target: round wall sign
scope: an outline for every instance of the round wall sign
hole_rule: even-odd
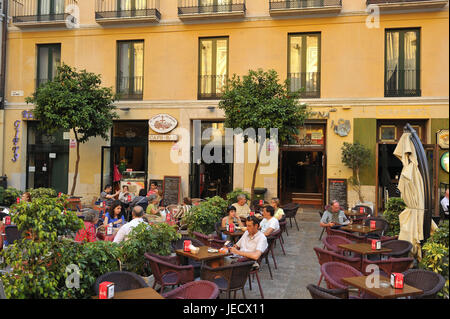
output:
[[[441,165],[442,169],[448,173],[449,173],[449,153],[447,150],[441,157]]]
[[[176,127],[178,123],[176,119],[170,115],[166,114],[159,114],[152,117],[149,121],[149,125],[152,130],[158,133],[163,133],[161,134],[167,133],[171,131]]]

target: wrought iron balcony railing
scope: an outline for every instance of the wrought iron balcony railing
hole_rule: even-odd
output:
[[[382,10],[395,10],[416,9],[437,9],[442,8],[446,6],[449,0],[366,0],[367,6],[372,5],[376,5]]]
[[[295,92],[299,94],[299,97],[306,98],[320,98],[320,72],[302,72],[298,73],[288,73],[288,77],[289,81],[290,89],[291,92]]]
[[[119,95],[119,100],[142,100],[143,96],[143,86],[144,76],[132,77],[119,76],[117,79],[116,93]]]
[[[339,13],[342,8],[342,0],[269,0],[269,8],[271,14],[285,14],[320,13]]]
[[[386,97],[400,97],[421,96],[420,84],[418,76],[420,75],[420,71],[415,69],[403,70],[399,70],[395,69],[393,70],[386,70],[385,96]]]
[[[161,19],[160,6],[160,0],[126,0],[128,1],[120,0],[96,0],[96,13],[95,13],[97,22],[101,23],[114,22],[124,22],[132,20],[135,21],[158,21]]]
[[[178,14],[181,19],[186,18],[195,18],[208,17],[212,16],[217,17],[244,16],[246,8],[245,4],[245,0],[179,0],[178,5]]]
[[[198,80],[199,90],[198,95],[198,99],[219,99],[222,95],[222,91],[226,84],[228,76],[226,75],[200,75]]]
[[[76,5],[76,0],[10,0],[10,14],[12,17],[12,23],[21,26],[41,24],[52,25],[59,25],[65,23],[69,16],[69,14],[66,9],[72,5]]]

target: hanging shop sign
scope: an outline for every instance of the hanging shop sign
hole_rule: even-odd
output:
[[[437,142],[441,149],[449,149],[449,129],[442,129],[436,133],[437,135]]]
[[[348,133],[349,135],[351,129],[351,125],[349,120],[339,119],[336,125],[334,125],[334,133],[342,137],[348,136]],[[334,121],[333,122],[334,124]]]
[[[449,173],[449,153],[447,150],[441,157],[441,165],[442,169],[448,173]]]
[[[12,141],[13,142],[13,146],[12,148],[13,152],[13,156],[12,161],[15,162],[18,160],[19,156],[19,151],[18,153],[19,148],[18,143],[19,145],[19,131],[21,120],[16,120],[14,123],[15,136],[14,137]]]
[[[154,131],[158,133],[164,134],[169,132],[176,128],[178,123],[176,119],[170,115],[166,114],[159,114],[152,117],[149,121],[149,127]]]
[[[178,135],[172,134],[168,135],[149,135],[149,141],[178,141]]]

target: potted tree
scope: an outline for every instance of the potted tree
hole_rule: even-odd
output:
[[[361,187],[360,174],[361,169],[366,166],[370,159],[371,153],[369,149],[363,145],[358,142],[350,143],[344,142],[342,149],[342,161],[345,166],[353,170],[353,176],[349,178],[349,182],[358,195],[359,204],[364,204],[372,207],[373,203],[366,202],[363,196]]]

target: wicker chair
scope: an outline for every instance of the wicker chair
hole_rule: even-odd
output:
[[[266,263],[268,266],[271,279],[273,279],[273,278],[268,257],[268,255],[270,251],[270,242],[269,240],[269,244],[266,250],[264,251],[256,262],[258,263],[259,267],[253,267],[249,275],[249,287],[251,291],[252,289],[251,280],[251,276],[252,274],[255,278],[256,277],[260,293],[262,299],[264,299],[264,295],[258,274],[259,270],[260,272],[262,260],[265,259]],[[244,257],[239,260],[241,262],[252,261],[249,259]],[[253,264],[255,264],[255,261],[253,261]]]
[[[281,247],[284,255],[286,255],[283,243],[281,239],[282,234],[282,230],[280,229],[275,232],[271,233],[269,237],[274,238],[274,243],[271,251],[273,259],[274,259],[273,255],[274,257],[273,247],[275,247],[277,239],[278,241],[279,239],[280,245]],[[275,259],[274,262],[275,264]],[[275,268],[277,268],[276,266]]]
[[[346,264],[338,262],[327,262],[321,266],[321,272],[323,275],[329,289],[348,289],[348,285],[340,280],[343,278],[362,276],[364,275],[361,272],[354,268]],[[361,298],[367,299],[371,299],[371,297],[365,293],[361,293]]]
[[[348,232],[337,229],[333,229],[329,227],[327,227],[327,232],[328,236],[339,236],[344,237],[349,240],[358,243],[366,243],[367,241],[367,237],[365,236],[360,236],[353,233]]]
[[[146,283],[142,277],[134,273],[123,271],[116,271],[114,272],[110,272],[102,275],[98,277],[94,285],[94,288],[96,295],[99,295],[99,286],[101,282],[107,281],[115,283],[114,291],[117,292],[135,289],[144,288],[148,287],[147,283]]]
[[[291,228],[292,228],[292,219],[293,219],[296,225],[298,232],[299,230],[299,228],[296,219],[296,214],[299,207],[300,209],[300,205],[295,203],[289,203],[282,207],[284,212],[285,212],[286,219],[289,219]]]
[[[388,248],[392,249],[392,252],[386,253],[384,255],[397,258],[406,257],[408,257],[410,252],[413,247],[411,243],[407,241],[401,240],[390,240],[392,241],[388,241],[382,242],[382,247],[384,248]]]
[[[404,272],[404,283],[422,290],[425,292],[422,295],[413,297],[419,299],[436,299],[437,293],[442,290],[444,286],[446,281],[444,277],[437,273],[430,271],[419,269],[411,269]]]
[[[211,281],[215,283],[219,288],[220,292],[224,292],[227,294],[227,298],[230,299],[231,297],[231,292],[234,291],[234,298],[236,298],[236,294],[237,290],[242,290],[243,295],[244,299],[246,298],[244,289],[248,277],[251,271],[254,261],[249,261],[245,262],[239,262],[231,264],[226,266],[214,268],[208,266],[203,264],[201,271],[201,279]]]
[[[287,228],[287,221],[285,216],[283,214],[283,216],[279,221],[279,225],[282,233],[286,232],[287,236],[288,235]],[[280,240],[284,245],[284,239],[281,233]]]
[[[322,227],[321,236],[320,234],[319,240],[322,240],[322,237],[325,231],[328,227]],[[323,212],[322,211],[318,211],[319,215],[320,215],[320,219],[322,219],[323,215]]]
[[[363,224],[366,226],[370,226],[370,222],[372,221],[376,221],[376,228],[380,228],[381,230],[380,231],[372,232],[367,236],[368,239],[372,238],[379,239],[387,232],[389,228],[389,224],[384,218],[378,217],[372,217],[365,219]]]
[[[339,248],[338,245],[343,244],[352,244],[352,241],[346,238],[341,236],[331,235],[332,236],[327,236],[321,240],[323,243],[325,248],[331,251],[341,254],[343,253],[343,249]]]
[[[346,289],[328,289],[318,286],[311,284],[310,284],[305,288],[307,288],[311,295],[312,299],[348,299],[349,297],[348,290]]]
[[[313,247],[314,251],[315,251],[318,258],[318,261],[321,266],[326,263],[329,262],[337,262],[341,263],[346,264],[359,271],[361,268],[361,258],[355,257],[349,257],[327,250],[316,247]],[[320,284],[323,278],[323,273],[319,279],[318,286],[320,286]]]
[[[366,272],[367,266],[372,265],[377,265],[381,271],[390,276],[393,272],[397,273],[401,273],[409,269],[411,265],[414,261],[414,259],[409,257],[404,258],[390,258],[386,260],[378,260],[372,261],[364,258],[362,262],[362,271],[366,274],[364,275],[368,275],[372,272]]]
[[[165,299],[216,299],[219,294],[219,290],[218,286],[214,283],[209,281],[203,280],[198,281],[190,282],[162,295]]]
[[[145,253],[144,256],[148,260],[154,277],[154,282],[153,287],[154,289],[157,283],[161,286],[160,290],[161,294],[166,286],[174,286],[194,281],[194,268],[192,265],[182,266],[173,264],[162,259],[158,256],[150,253]]]
[[[197,239],[202,242],[204,246],[209,246],[210,244],[208,240],[208,236],[198,232],[193,232],[193,234],[195,237]],[[214,248],[215,248],[219,249],[223,247],[225,243],[225,241],[217,238],[217,237],[214,236],[214,238],[210,245]]]

